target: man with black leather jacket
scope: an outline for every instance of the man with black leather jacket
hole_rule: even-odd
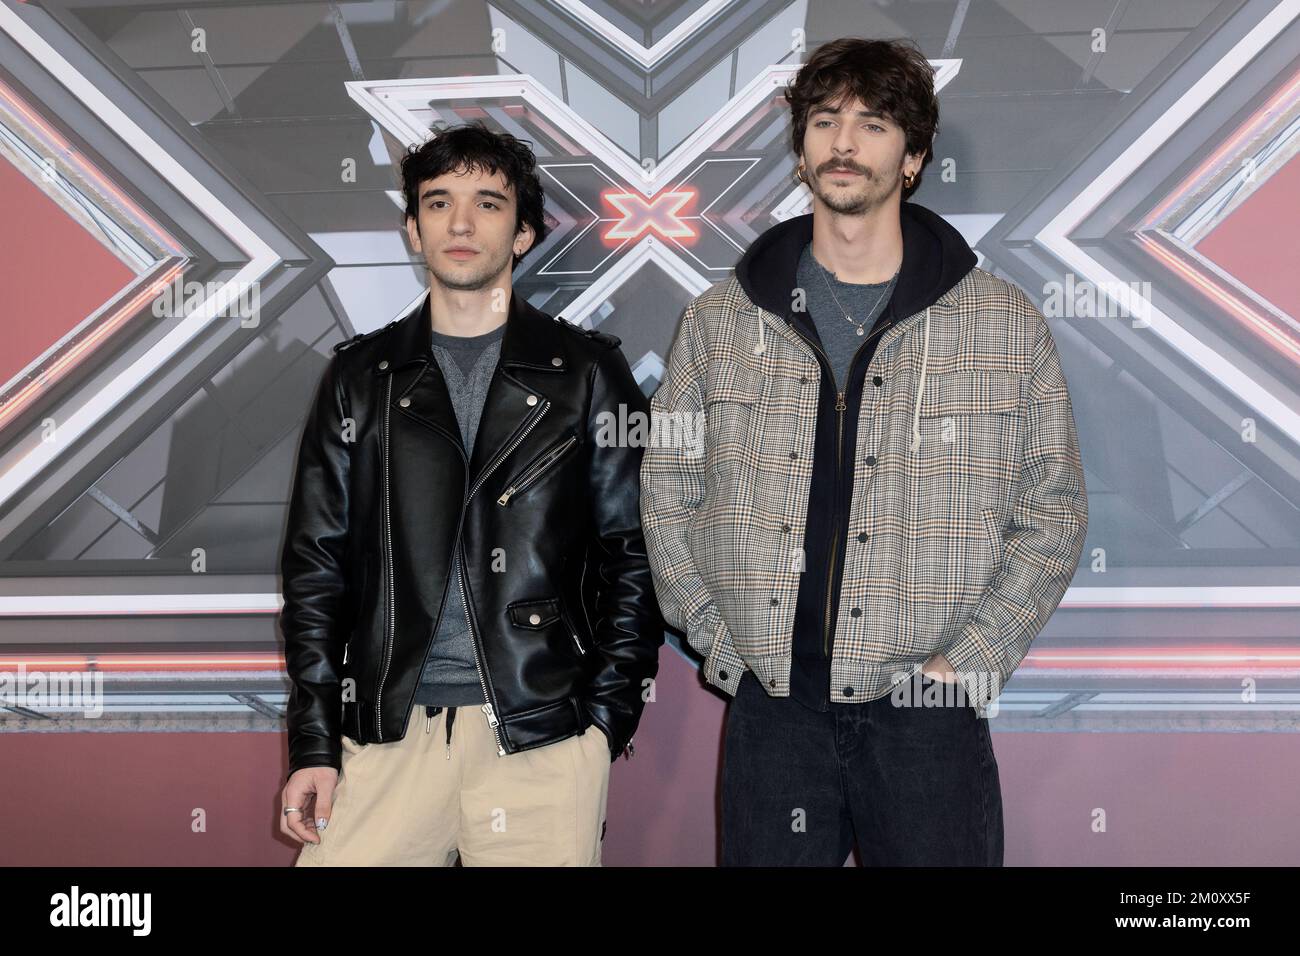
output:
[[[527,145],[477,124],[446,130],[402,159],[408,238],[428,266],[429,294],[405,318],[336,346],[321,378],[301,439],[282,558],[284,609],[281,617],[291,689],[287,711],[290,774],[282,796],[281,830],[304,844],[297,865],[537,864],[599,865],[610,762],[630,745],[654,676],[663,632],[638,515],[641,447],[610,427],[648,415],[648,404],[613,336],[578,328],[535,309],[512,288],[512,267],[546,236],[541,189]]]

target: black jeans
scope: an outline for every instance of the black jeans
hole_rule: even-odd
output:
[[[861,704],[832,703],[828,712],[816,712],[791,699],[768,697],[751,671],[746,671],[727,712],[722,777],[722,866],[843,866],[855,838],[863,864],[870,866],[1002,866],[1003,828],[1000,782],[987,724],[964,700],[944,706],[898,706],[889,695]],[[937,682],[918,676],[910,685],[912,689],[932,688]]]

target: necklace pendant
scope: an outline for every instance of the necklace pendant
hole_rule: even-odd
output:
[[[865,329],[863,325],[858,325],[856,333],[859,336],[865,336]]]

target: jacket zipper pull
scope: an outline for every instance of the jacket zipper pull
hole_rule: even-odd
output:
[[[516,491],[516,486],[511,486],[505,490],[505,491],[497,500],[498,505],[506,505],[511,497]]]
[[[488,721],[489,727],[495,730],[499,725],[499,721],[495,714],[491,703],[486,703],[481,707],[486,716]],[[498,743],[497,752],[498,756],[504,756],[506,753],[502,744]]]
[[[835,408],[838,411],[842,411],[846,409],[845,394],[844,392],[838,392]]]
[[[491,703],[486,703],[481,707],[487,718],[489,727],[495,730],[499,725],[499,721],[495,714]],[[497,750],[498,756],[505,756],[504,746],[499,743]]]
[[[630,738],[624,748],[623,755],[625,760],[630,759],[634,756],[635,749],[633,745],[633,740]]]

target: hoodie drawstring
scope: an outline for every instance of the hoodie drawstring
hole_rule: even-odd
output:
[[[927,306],[924,317],[924,340],[922,361],[914,407],[914,413],[912,435],[913,435],[910,447],[910,452],[915,452],[919,449],[920,440],[919,421],[922,398],[925,381],[928,356],[929,332],[929,320],[930,308]]]

